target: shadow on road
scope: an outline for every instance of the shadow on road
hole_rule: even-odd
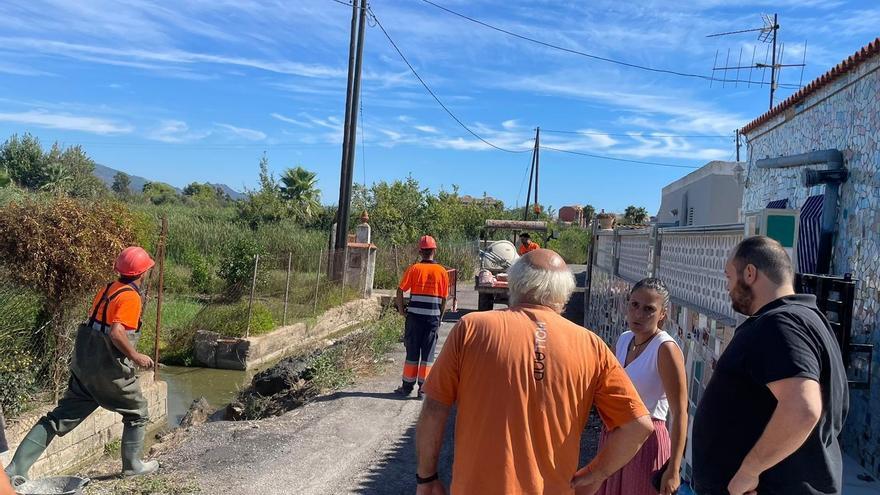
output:
[[[476,311],[477,310],[460,308],[456,311],[450,311],[446,312],[443,318],[443,322],[453,323],[457,323],[461,318],[469,313]]]
[[[384,452],[377,462],[363,477],[358,486],[352,493],[371,495],[413,494],[416,490],[416,482],[415,477],[417,466],[415,446],[415,425],[412,425],[399,439]],[[455,415],[453,411],[447,423],[438,469],[441,478],[448,487],[451,479],[453,452],[453,440]]]
[[[415,448],[415,425],[412,425],[381,457],[362,479],[353,493],[372,495],[413,494],[416,488],[415,475],[417,467]],[[601,422],[594,410],[581,437],[580,459],[578,467],[582,467],[596,455]],[[447,424],[438,469],[441,478],[448,488],[451,481],[455,416],[454,411]]]
[[[327,395],[321,396],[311,401],[314,402],[324,402],[331,401],[343,398],[355,397],[358,398],[369,398],[393,400],[403,401],[408,400],[415,400],[415,393],[409,397],[405,397],[391,391],[389,392],[360,392],[343,391]]]

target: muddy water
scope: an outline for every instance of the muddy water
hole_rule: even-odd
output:
[[[224,407],[234,399],[240,389],[249,384],[253,376],[259,370],[240,371],[203,368],[193,368],[173,366],[165,366],[160,371],[160,379],[168,383],[168,425],[173,427],[178,425],[194,400],[204,396],[214,410]]]

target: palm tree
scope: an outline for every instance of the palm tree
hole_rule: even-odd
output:
[[[281,178],[282,185],[280,188],[281,197],[286,201],[291,202],[293,207],[307,219],[311,218],[318,214],[321,208],[320,201],[320,190],[316,188],[317,180],[316,174],[307,170],[300,166],[286,169]]]

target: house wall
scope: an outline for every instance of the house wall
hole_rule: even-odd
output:
[[[792,155],[826,149],[838,149],[843,155],[850,179],[841,186],[836,237],[832,262],[832,274],[852,273],[857,282],[853,321],[853,343],[874,343],[876,351],[870,366],[874,384],[867,390],[851,390],[849,415],[843,437],[844,449],[876,474],[880,474],[880,320],[880,69],[880,56],[876,56],[806,98],[803,102],[749,132],[746,136],[749,153],[746,187],[743,200],[743,211],[761,209],[772,200],[789,199],[789,208],[800,208],[808,196],[823,193],[824,186],[809,188],[802,187],[801,175],[806,167],[770,170],[756,169],[755,160]],[[809,167],[820,169],[826,166]]]

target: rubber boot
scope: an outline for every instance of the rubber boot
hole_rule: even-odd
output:
[[[123,470],[122,474],[127,477],[134,476],[147,475],[156,472],[159,468],[159,463],[155,461],[142,462],[141,457],[145,434],[145,427],[126,424],[124,426],[121,447]]]
[[[28,473],[33,464],[36,462],[54,438],[55,434],[44,422],[38,422],[30,431],[20,443],[9,466],[6,467],[5,472],[11,478],[15,476],[28,479]]]

